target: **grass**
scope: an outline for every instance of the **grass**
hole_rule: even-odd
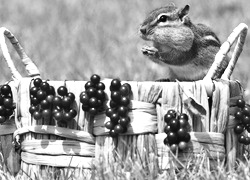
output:
[[[170,1],[154,0],[156,1],[144,0],[124,1],[108,0],[104,1],[90,0],[81,1],[75,0],[38,0],[34,1],[30,0],[25,0],[21,1],[15,0],[0,0],[0,26],[4,26],[13,32],[20,41],[28,55],[32,58],[37,65],[44,79],[59,80],[87,80],[93,73],[97,73],[104,78],[113,78],[118,77],[123,80],[133,80],[137,81],[154,80],[164,77],[165,72],[163,68],[149,61],[141,54],[140,49],[144,43],[139,37],[137,33],[139,25],[145,18],[147,13],[153,9],[167,4]],[[218,35],[223,43],[228,36],[237,25],[242,22],[250,25],[250,4],[249,0],[223,0],[219,1],[215,0],[203,1],[188,0],[184,2],[180,0],[172,0],[178,6],[184,6],[186,3],[191,5],[190,16],[193,22],[201,22],[210,26]],[[236,169],[232,171],[228,171],[221,165],[214,171],[204,168],[199,168],[205,164],[197,165],[200,161],[199,159],[191,164],[193,168],[175,171],[175,168],[169,170],[158,174],[158,179],[242,179],[249,179],[249,172],[250,164],[248,160],[239,163]],[[152,178],[150,174],[140,166],[139,161],[135,160],[133,161],[124,162],[120,161],[117,166],[111,167],[106,167],[102,166],[102,162],[98,162],[94,168],[95,176],[101,179],[109,179],[118,176],[116,173],[120,173],[121,178],[128,178],[148,179]],[[250,63],[249,59],[250,53],[250,35],[248,35],[243,52],[239,60],[233,75],[235,79],[239,79],[246,90],[246,99],[250,103],[250,84],[249,71]],[[5,62],[1,59],[0,64],[0,84],[11,79],[11,74]],[[10,52],[20,72],[25,76],[26,72],[13,49],[9,46]],[[55,175],[53,170],[48,169],[48,171],[46,179],[53,179]],[[4,174],[3,167],[2,163],[0,174],[7,179],[12,179],[9,175]],[[123,167],[129,164],[131,172],[125,172]],[[117,168],[116,171],[107,168]],[[61,177],[67,179],[67,175]],[[37,178],[40,179],[39,172]]]
[[[233,170],[228,170],[223,162],[217,162],[217,160],[212,161],[205,154],[201,154],[198,156],[192,156],[188,157],[186,162],[182,168],[172,161],[170,161],[170,166],[168,169],[157,171],[154,170],[158,168],[157,161],[149,163],[147,167],[140,165],[142,164],[140,158],[133,158],[133,159],[129,157],[124,160],[117,158],[115,162],[107,163],[104,159],[100,159],[93,164],[92,171],[84,169],[74,169],[70,168],[62,169],[56,168],[46,167],[41,170],[36,172],[31,176],[25,176],[23,172],[19,173],[15,178],[7,173],[4,168],[4,164],[1,160],[0,167],[0,175],[1,179],[12,180],[16,179],[17,180],[31,179],[34,180],[55,180],[80,180],[84,179],[107,180],[131,180],[129,179],[138,180],[146,180],[177,179],[183,180],[187,179],[194,180],[200,179],[213,180],[226,180],[243,179],[241,180],[249,179],[250,175],[250,161],[246,159],[243,161],[239,161]]]

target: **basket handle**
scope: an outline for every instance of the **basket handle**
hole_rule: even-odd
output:
[[[24,50],[15,37],[9,30],[4,27],[1,27],[0,30],[0,45],[3,55],[4,58],[7,63],[8,66],[11,71],[13,80],[17,80],[19,81],[22,77],[21,75],[16,68],[12,60],[8,51],[8,48],[5,41],[5,36],[7,37],[17,52],[22,61],[25,66],[27,73],[30,77],[40,76],[40,73],[37,67],[33,62],[27,55],[24,51]]]
[[[221,79],[228,80],[229,80],[232,73],[234,69],[238,59],[243,49],[243,47],[246,37],[248,29],[248,27],[246,24],[242,23],[238,25],[229,36],[225,42],[221,45],[220,49],[216,55],[215,58],[215,60],[204,79],[212,79],[218,70],[225,58],[227,54],[230,50],[236,39],[238,39],[231,58],[228,65],[223,74],[221,78]]]

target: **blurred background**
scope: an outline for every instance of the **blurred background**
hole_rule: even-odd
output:
[[[138,29],[140,24],[151,10],[167,4],[173,2],[179,7],[183,7],[187,4],[191,5],[190,14],[191,20],[195,23],[203,23],[209,26],[215,31],[222,42],[224,42],[231,32],[239,23],[243,22],[250,26],[250,0],[209,0],[203,1],[189,0],[185,1],[179,0],[174,0],[170,1],[164,0],[135,0],[131,1],[125,0],[121,1],[113,0],[97,1],[99,0],[86,0],[82,1],[78,0],[21,0],[0,0],[0,25],[9,29],[17,38],[29,56],[37,65],[44,79],[59,80],[86,80],[94,73],[100,74],[102,78],[114,78],[118,77],[122,80],[136,80],[141,81],[158,79],[164,77],[164,70],[144,57],[140,50],[145,43],[138,35]],[[250,33],[249,33],[243,50],[234,73],[234,77],[240,80],[245,88],[250,88],[249,78],[250,60]],[[2,83],[12,78],[9,70],[0,53],[1,57],[0,66],[0,80]],[[26,76],[24,69],[12,47],[8,43],[10,52],[20,72]]]

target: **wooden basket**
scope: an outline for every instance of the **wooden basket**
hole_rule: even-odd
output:
[[[8,85],[10,85],[12,92],[13,100],[16,105],[17,101],[17,91],[19,83],[19,82],[22,78],[21,74],[17,71],[9,54],[7,46],[5,42],[5,37],[7,37],[17,52],[25,66],[28,76],[32,77],[37,76],[39,76],[39,72],[33,62],[29,59],[25,53],[17,40],[10,31],[5,28],[0,28],[0,44],[3,54],[4,58],[7,63],[8,66],[11,70],[13,76],[11,81],[7,82]],[[8,120],[4,123],[0,125],[1,150],[1,152],[3,156],[4,164],[5,164],[7,169],[6,170],[8,173],[9,171],[11,175],[16,175],[20,169],[20,158],[19,154],[15,149],[12,143],[13,139],[13,134],[16,129],[15,120],[16,111],[15,110],[15,115],[12,115],[9,120]]]
[[[44,169],[44,165],[56,167],[61,171],[70,168],[80,168],[91,175],[91,168],[92,160],[103,161],[108,165],[119,160],[132,159],[140,159],[141,164],[156,175],[159,169],[167,169],[172,158],[184,164],[187,155],[194,154],[196,155],[204,153],[208,154],[209,159],[223,161],[226,157],[228,164],[234,164],[237,156],[236,152],[239,148],[236,137],[232,129],[233,117],[230,116],[231,112],[231,102],[230,98],[235,100],[243,95],[240,86],[237,82],[229,80],[237,60],[242,50],[248,27],[244,24],[240,24],[229,37],[215,57],[215,61],[204,80],[193,82],[129,82],[132,88],[133,94],[130,113],[131,123],[126,133],[115,138],[108,137],[108,130],[103,126],[108,119],[103,113],[99,114],[93,119],[81,109],[79,98],[80,93],[84,90],[84,85],[87,81],[47,81],[56,88],[64,84],[69,90],[75,94],[76,98],[74,106],[78,113],[77,117],[71,122],[67,124],[67,128],[60,128],[56,126],[56,122],[52,119],[46,121],[42,119],[35,121],[30,115],[28,110],[30,106],[30,97],[29,90],[33,83],[34,78],[23,78],[17,73],[8,53],[4,53],[5,60],[9,63],[9,66],[13,75],[19,84],[17,98],[17,110],[16,123],[17,129],[14,133],[15,140],[21,143],[22,172],[33,178],[35,173]],[[163,144],[163,139],[167,136],[162,132],[165,125],[163,118],[164,114],[170,109],[174,109],[178,111],[187,113],[190,119],[191,133],[191,140],[186,151],[179,153],[177,157],[171,154],[168,147]],[[221,80],[211,80],[221,63],[233,44],[238,38],[238,40],[229,64],[223,75]],[[111,80],[107,79],[102,81],[107,87],[105,91],[109,98],[110,93],[109,88]],[[198,109],[190,109],[191,100],[203,108],[202,112]],[[212,106],[210,109],[207,99],[210,96],[212,100]],[[3,34],[8,34],[8,30],[2,29]],[[30,73],[37,76],[40,73]],[[8,49],[2,48],[3,52]],[[22,58],[23,49],[21,55]]]
[[[13,76],[13,83],[16,91],[14,93],[16,100],[17,107],[15,121],[15,125],[12,129],[9,133],[11,138],[7,143],[12,149],[12,137],[14,136],[16,147],[20,145],[21,151],[21,162],[20,158],[11,163],[19,166],[15,170],[15,175],[19,170],[21,165],[20,173],[31,178],[35,178],[37,174],[42,174],[49,169],[45,166],[50,166],[50,172],[54,171],[56,173],[69,173],[69,168],[73,168],[73,173],[78,174],[74,168],[79,167],[79,172],[84,171],[82,174],[89,176],[95,149],[95,138],[90,134],[92,130],[90,128],[88,115],[82,111],[79,113],[79,108],[80,104],[79,99],[79,94],[83,91],[85,82],[61,81],[54,81],[48,82],[56,88],[62,85],[66,86],[70,92],[76,94],[76,100],[74,106],[78,110],[78,115],[74,120],[74,122],[68,124],[66,129],[55,126],[56,122],[52,119],[48,121],[42,119],[38,120],[33,119],[29,112],[30,102],[30,96],[29,91],[34,79],[41,76],[36,66],[32,61],[25,53],[23,49],[11,32],[5,28],[1,28],[0,38],[1,50],[2,48],[4,58]],[[16,68],[9,54],[7,46],[5,42],[5,36],[8,37],[24,64],[29,77],[23,78]]]
[[[118,159],[122,161],[128,157],[134,159],[139,157],[144,167],[151,168],[150,173],[157,173],[157,168],[164,169],[169,168],[173,159],[177,160],[182,165],[191,154],[196,155],[207,154],[210,158],[210,162],[216,166],[218,161],[220,163],[226,160],[230,167],[236,162],[236,158],[243,155],[237,151],[242,149],[242,145],[238,144],[237,137],[233,130],[234,119],[232,110],[235,105],[235,99],[242,98],[243,94],[239,83],[229,80],[244,44],[248,27],[244,24],[239,24],[234,30],[225,43],[223,43],[215,58],[215,62],[203,80],[194,82],[172,82],[168,83],[146,82],[129,82],[133,90],[133,96],[132,111],[130,115],[132,119],[131,127],[128,128],[128,132],[114,139],[107,135],[107,131],[104,126],[105,122],[109,120],[103,115],[97,116],[94,122],[94,134],[96,137],[96,158],[105,157],[107,164],[111,164]],[[163,131],[165,124],[163,118],[164,114],[170,109],[174,109],[179,112],[186,112],[191,120],[191,140],[186,151],[179,153],[177,157],[170,152],[169,147],[163,144],[163,139],[167,136]],[[212,80],[230,49],[237,39],[237,42],[229,64],[220,80]],[[194,100],[203,107],[206,113],[199,112],[196,114],[190,110],[189,101]],[[208,96],[212,98],[212,106],[210,109],[207,100]],[[156,158],[154,157],[158,157],[159,167],[155,166]]]

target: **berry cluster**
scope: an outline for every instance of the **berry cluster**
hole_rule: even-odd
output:
[[[13,114],[15,107],[14,103],[13,105],[13,100],[11,88],[8,84],[4,84],[6,85],[2,85],[0,89],[0,123],[3,123]]]
[[[239,134],[238,141],[243,144],[248,145],[250,144],[250,137],[246,136],[243,135],[243,133],[246,129],[249,134],[250,130],[250,107],[246,105],[245,101],[242,99],[238,99],[236,103],[236,104],[239,109],[235,114],[235,120],[237,121],[237,125],[234,127],[234,131],[238,136]]]
[[[189,133],[188,132],[188,128],[189,124],[188,121],[188,117],[187,115],[183,113],[178,116],[175,110],[169,110],[165,116],[164,115],[164,120],[167,124],[164,129],[164,131],[167,135],[167,136],[164,140],[164,144],[167,145],[167,144],[170,145],[170,148],[172,152],[175,152],[179,147],[179,150],[183,150],[187,148],[187,144],[190,140],[191,138]]]
[[[104,83],[100,82],[100,76],[95,74],[91,76],[90,81],[88,81],[85,85],[85,91],[80,94],[80,101],[82,104],[82,110],[84,111],[88,111],[90,115],[95,116],[99,111],[103,111],[103,106],[106,99],[106,96],[104,90],[105,90],[105,86]]]
[[[42,118],[46,119],[50,119],[51,115],[58,121],[58,124],[64,124],[68,121],[72,120],[77,114],[76,110],[72,108],[72,103],[73,103],[75,99],[75,95],[73,93],[69,92],[65,86],[60,86],[57,90],[58,95],[57,96],[54,87],[49,85],[46,81],[43,82],[40,78],[36,78],[33,82],[34,86],[30,89],[31,107],[30,105],[29,111],[36,121]]]
[[[127,127],[130,122],[130,119],[128,115],[129,109],[131,91],[131,87],[128,83],[124,83],[122,86],[119,79],[113,79],[111,82],[110,88],[111,92],[111,99],[109,104],[111,108],[106,109],[106,114],[110,119],[110,121],[106,122],[105,127],[110,130],[109,133],[111,137],[117,137],[119,133],[124,133],[127,131]]]

